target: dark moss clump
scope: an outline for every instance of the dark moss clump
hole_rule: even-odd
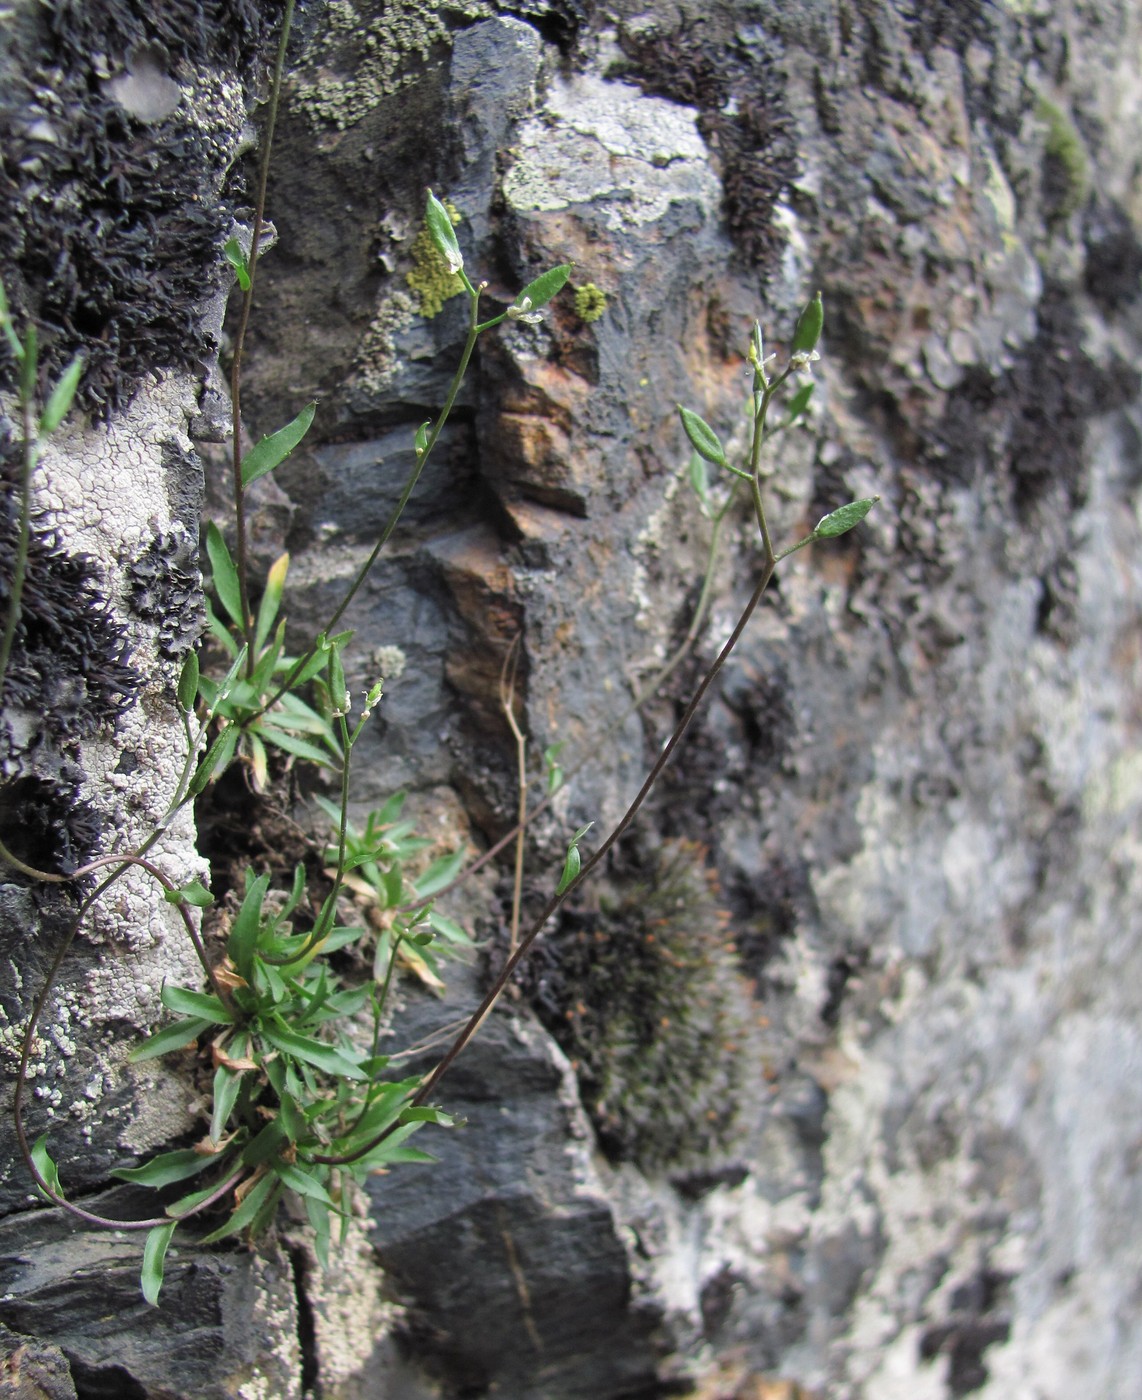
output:
[[[699,109],[698,128],[721,167],[725,217],[732,238],[753,265],[768,275],[784,247],[784,237],[773,223],[774,206],[797,172],[795,129],[785,102],[785,84],[777,65],[777,54],[756,43],[745,49],[734,29],[723,36],[714,25],[685,21],[668,35],[655,30],[622,32],[619,39],[632,68],[626,75],[649,93]]]
[[[602,1146],[613,1157],[651,1167],[680,1164],[727,1145],[732,1136],[743,1060],[740,1041],[745,1031],[737,963],[700,846],[679,840],[663,847],[643,878],[612,899],[601,898],[597,912],[566,915],[560,930],[548,943],[536,999],[544,1021],[571,1058],[580,1079],[584,1103],[595,1124]]]
[[[61,743],[85,738],[133,704],[140,683],[129,663],[125,630],[110,615],[95,566],[85,557],[66,554],[51,531],[33,525],[27,563],[21,614],[0,702],[5,715],[4,738],[9,754],[29,746],[37,734],[45,733]],[[18,506],[14,480],[17,455],[21,447],[0,436],[0,616],[6,615],[16,556]],[[12,711],[24,711],[24,719],[19,722]]]
[[[148,5],[117,0],[98,5],[74,1],[43,8],[35,25],[22,28],[17,49],[0,75],[7,90],[0,108],[0,261],[14,306],[39,327],[46,383],[79,351],[86,361],[77,401],[101,419],[123,408],[149,374],[167,369],[196,369],[216,348],[199,323],[202,306],[221,285],[220,247],[232,214],[214,194],[231,159],[237,134],[207,134],[191,117],[185,95],[162,120],[143,120],[116,101],[114,83],[140,52],[162,56],[170,81],[194,84],[193,64],[233,67],[247,65],[262,36],[259,8],[247,0]],[[12,362],[7,348],[0,348],[0,381],[11,382]]]
[[[1082,350],[1082,328],[1073,299],[1064,287],[1048,286],[1039,305],[1039,331],[1012,369],[995,379],[978,370],[950,395],[930,459],[957,482],[969,482],[986,470],[1006,470],[1010,476],[1015,507],[1024,517],[1053,485],[1061,486],[1070,505],[1080,506],[1085,498],[1084,442],[1089,419],[1124,406],[1136,398],[1142,386],[1138,372],[1115,354],[1100,365]]]
[[[16,857],[37,869],[70,875],[99,851],[102,832],[101,823],[90,805],[79,799],[75,785],[28,775],[0,785],[0,840]]]
[[[157,623],[159,648],[168,657],[179,658],[195,645],[205,626],[205,609],[202,601],[197,542],[187,531],[177,528],[168,533],[157,535],[143,553],[127,566],[131,606],[140,617]]]

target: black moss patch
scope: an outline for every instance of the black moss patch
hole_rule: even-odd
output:
[[[220,247],[232,216],[224,201],[209,197],[232,159],[234,134],[208,135],[191,121],[186,99],[164,120],[147,124],[115,102],[111,84],[139,49],[166,55],[167,74],[186,85],[194,81],[193,64],[239,72],[249,65],[263,38],[261,7],[248,0],[186,0],[160,4],[115,0],[97,4],[68,0],[42,10],[37,27],[8,69],[8,90],[0,107],[0,260],[17,315],[34,320],[40,332],[43,382],[48,385],[77,352],[86,357],[78,404],[98,419],[124,408],[149,373],[196,367],[217,348],[199,325],[200,306],[222,285]],[[13,364],[6,346],[0,353],[0,379],[10,384]]]
[[[2,742],[10,755],[16,750],[26,748],[42,735],[63,744],[89,736],[131,706],[141,683],[130,665],[125,631],[110,614],[95,565],[85,557],[67,554],[51,531],[34,524],[30,541],[20,618],[0,700],[5,716]],[[0,616],[6,616],[14,573],[18,532],[18,494],[14,485],[20,446],[0,437]],[[14,710],[23,711],[26,721],[18,737]]]
[[[531,992],[541,1018],[569,1056],[579,1077],[584,1103],[608,1155],[648,1166],[680,1164],[725,1146],[731,1138],[739,1097],[744,1025],[734,993],[739,982],[736,961],[701,846],[682,841],[668,843],[652,858],[647,869],[613,897],[601,897],[597,910],[565,913],[557,934],[546,940],[541,958],[533,965]]]
[[[547,41],[566,51],[574,44],[595,8],[588,0],[513,0],[495,5],[497,13],[517,17],[533,25]]]
[[[949,1396],[962,1397],[981,1389],[987,1382],[989,1375],[983,1356],[988,1347],[1009,1340],[1011,1328],[1008,1303],[1011,1275],[986,1268],[952,1292],[951,1313],[947,1321],[928,1327],[920,1339],[920,1356],[928,1362],[941,1355],[948,1358],[947,1384]]]
[[[131,606],[140,617],[157,623],[159,647],[164,655],[174,658],[182,657],[195,645],[205,626],[205,610],[202,598],[197,539],[180,528],[158,536],[127,568]]]
[[[732,31],[728,34],[701,20],[685,20],[671,33],[620,31],[620,42],[631,68],[623,75],[638,83],[646,93],[698,108],[698,128],[720,168],[726,224],[735,244],[763,275],[771,273],[784,246],[784,237],[773,223],[773,208],[798,171],[795,128],[785,101],[785,83],[777,65],[778,51],[755,43],[747,50]]]
[[[32,776],[23,776],[0,786],[0,840],[16,857],[37,869],[69,874],[92,858],[100,848],[102,826],[94,810],[78,797],[77,787]]]
[[[811,886],[807,870],[802,864],[778,858],[766,866],[757,877],[748,880],[742,877],[729,888],[729,902],[737,937],[737,947],[743,971],[754,983],[756,996],[762,998],[774,989],[768,969],[786,942],[795,936],[799,923],[812,903]]]
[[[1126,212],[1117,204],[1093,213],[1086,236],[1087,254],[1084,278],[1086,290],[1105,312],[1112,313],[1122,310],[1136,299],[1142,291],[1142,245]]]
[[[1039,332],[1012,369],[995,379],[978,370],[950,394],[944,417],[937,430],[933,449],[925,455],[943,476],[965,485],[986,471],[1002,471],[1011,479],[1013,500],[1018,513],[1025,517],[1053,486],[1061,486],[1071,507],[1082,505],[1087,488],[1083,449],[1088,420],[1131,403],[1142,389],[1142,376],[1117,355],[1100,365],[1081,350],[1082,326],[1073,300],[1063,287],[1048,286],[1039,305]]]

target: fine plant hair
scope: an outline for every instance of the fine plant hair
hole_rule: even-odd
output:
[[[205,1245],[236,1235],[252,1240],[271,1223],[287,1190],[303,1202],[319,1259],[327,1260],[335,1223],[348,1224],[352,1186],[380,1167],[433,1160],[408,1141],[426,1122],[448,1127],[451,1119],[433,1100],[445,1075],[491,1011],[549,919],[606,858],[637,816],[743,633],[781,561],[813,542],[838,536],[861,522],[877,498],[853,501],[826,515],[809,534],[778,550],[771,539],[762,488],[766,446],[805,415],[824,314],[819,292],[798,319],[784,364],[764,353],[761,327],[755,325],[747,348],[751,384],[749,450],[741,465],[730,460],[717,433],[696,413],[679,405],[680,426],[691,450],[688,474],[694,508],[710,523],[710,544],[697,604],[681,644],[613,722],[615,728],[647,701],[690,653],[708,615],[724,524],[735,501],[748,491],[760,549],[749,599],[624,815],[587,856],[582,851],[593,822],[572,834],[551,893],[538,916],[521,926],[526,828],[587,760],[565,771],[559,744],[544,752],[545,796],[529,810],[527,737],[518,713],[519,636],[509,647],[501,673],[500,704],[516,745],[519,817],[512,831],[468,865],[462,850],[431,859],[397,792],[358,828],[349,819],[353,749],[383,695],[383,676],[368,690],[360,717],[354,719],[343,660],[353,633],[336,629],[395,530],[446,425],[480,337],[511,320],[535,325],[572,275],[571,264],[553,267],[524,287],[509,306],[481,319],[486,282],[472,282],[455,231],[455,210],[428,190],[424,228],[427,245],[468,303],[467,334],[439,415],[414,431],[414,467],[374,546],[322,628],[297,656],[287,654],[281,606],[289,573],[286,555],[269,569],[256,610],[252,608],[246,494],[253,482],[275,470],[303,440],[318,412],[314,402],[243,454],[240,444],[242,367],[265,224],[267,180],[294,0],[287,0],[277,52],[249,244],[231,238],[224,250],[242,296],[232,362],[234,553],[213,523],[204,535],[214,601],[207,609],[211,652],[223,659],[213,671],[191,650],[176,685],[187,752],[167,812],[135,850],[104,854],[67,873],[37,869],[0,845],[0,859],[31,881],[69,884],[84,894],[35,1000],[24,1033],[14,1099],[14,1131],[39,1194],[91,1226],[147,1232],[140,1279],[147,1302],[158,1301],[167,1247],[176,1228],[224,1206],[226,1215],[199,1239]],[[78,930],[96,902],[132,867],[152,877],[179,915],[203,969],[200,987],[163,986],[161,1002],[176,1017],[131,1052],[136,1064],[197,1044],[211,1067],[208,1133],[196,1147],[169,1151],[113,1175],[161,1194],[153,1216],[125,1220],[97,1215],[66,1198],[45,1134],[32,1143],[23,1118],[37,1027]],[[197,921],[214,896],[199,880],[176,886],[150,853],[175,816],[237,763],[263,791],[280,757],[325,771],[337,795],[315,799],[331,832],[322,846],[330,886],[313,913],[300,864],[287,891],[270,890],[270,875],[244,871],[222,958],[209,956]],[[515,842],[508,956],[479,1005],[426,1076],[395,1077],[401,1055],[381,1055],[379,1042],[398,965],[438,982],[444,958],[472,941],[436,901]],[[30,536],[32,480],[45,443],[71,409],[84,366],[76,359],[41,398],[36,327],[18,325],[0,286],[0,329],[18,366],[15,396],[21,433],[15,562],[0,646],[0,691],[19,637]],[[329,960],[341,949],[371,958],[371,975],[345,981]],[[604,295],[588,283],[575,299],[584,321],[603,315]],[[368,907],[374,931],[340,922],[348,893]],[[372,1027],[362,1046],[361,1021]]]

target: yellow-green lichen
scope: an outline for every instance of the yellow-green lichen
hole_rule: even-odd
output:
[[[449,21],[470,21],[488,17],[493,11],[483,0],[387,0],[382,6],[363,0],[331,0],[324,13],[322,33],[305,67],[295,80],[295,100],[315,126],[332,126],[342,131],[358,122],[384,98],[392,96],[416,80],[421,66],[429,61],[435,48],[450,39]]]
[[[599,319],[607,309],[608,302],[606,294],[595,284],[589,282],[578,288],[575,295],[575,310],[580,319],[585,323],[591,323]]]
[[[423,224],[412,244],[411,253],[413,266],[406,276],[406,283],[419,299],[419,313],[426,318],[431,318],[438,314],[445,301],[463,291],[463,284],[459,276],[451,271],[447,262],[436,246],[427,225]],[[442,202],[454,225],[460,224],[461,216],[452,203],[446,199]]]
[[[1090,187],[1089,159],[1081,138],[1071,118],[1059,106],[1040,95],[1036,104],[1036,115],[1046,128],[1043,191],[1049,218],[1053,221],[1063,221],[1079,210],[1085,201]]]

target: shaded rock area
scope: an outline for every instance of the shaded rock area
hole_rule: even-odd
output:
[[[259,568],[289,547],[292,635],[322,626],[375,539],[412,463],[413,432],[441,404],[466,331],[461,300],[425,319],[410,281],[426,184],[459,210],[458,239],[493,313],[543,268],[564,262],[607,295],[606,312],[587,324],[564,293],[537,327],[511,323],[484,336],[449,425],[392,546],[348,612],[350,687],[363,690],[395,647],[405,660],[360,748],[354,797],[363,811],[406,785],[452,837],[494,841],[512,826],[517,798],[515,744],[498,699],[503,662],[515,638],[530,755],[559,742],[569,784],[530,830],[524,908],[541,908],[574,828],[618,818],[751,590],[759,557],[745,496],[726,521],[709,615],[692,652],[637,715],[629,700],[685,638],[699,600],[710,529],[693,505],[675,401],[691,404],[740,454],[750,325],[783,350],[799,307],[820,287],[827,317],[807,424],[776,439],[766,483],[774,537],[791,542],[846,499],[882,497],[860,531],[789,558],[634,834],[541,942],[518,997],[496,1012],[440,1092],[467,1125],[420,1138],[441,1160],[374,1178],[343,1263],[322,1278],[295,1221],[261,1255],[185,1250],[157,1315],[136,1299],[124,1243],[65,1230],[8,1168],[0,1237],[8,1373],[46,1393],[608,1400],[658,1396],[1135,1400],[1142,1380],[1140,1191],[1142,680],[1142,196],[1136,168],[1139,5],[797,1],[779,5],[337,2],[303,8],[269,195],[279,243],[260,271],[244,411],[255,439],[320,400],[312,436],[260,491],[253,528]],[[169,375],[122,406],[106,370],[85,407],[111,416],[44,464],[43,518],[70,554],[129,569],[104,612],[102,646],[167,713],[194,565],[179,542],[195,469],[179,415],[190,381],[158,341],[147,353]],[[642,889],[667,852],[686,852],[694,919],[718,931],[717,978],[733,992],[725,1131],[699,1131],[677,1110],[677,1153],[614,1126],[642,1123],[656,1062],[615,1041],[640,1094],[624,1104],[578,992],[652,930]],[[191,1131],[193,1089],[175,1068],[147,1095],[164,1110],[147,1121],[120,1066],[122,1030],[152,1023],[162,976],[190,976],[146,887],[138,887],[142,939],[111,917],[73,960],[42,1056],[65,1180],[93,1190],[134,1153]],[[5,720],[14,780],[51,786],[43,841],[85,849],[145,791],[160,812],[161,731],[132,698],[89,742]],[[456,908],[486,945],[439,999],[408,988],[390,1048],[416,1043],[472,1006],[507,942],[508,863]],[[163,32],[123,30],[113,80],[145,126],[198,64],[239,72],[248,48],[194,48]],[[668,1005],[648,957],[607,989],[610,1030],[639,1007]],[[67,904],[10,884],[5,928],[62,928]],[[148,508],[120,523],[98,492],[122,458]],[[83,1283],[98,1266],[124,1291],[111,1323]],[[49,956],[18,932],[16,994]],[[661,1024],[667,1094],[694,1092]],[[26,998],[3,991],[9,1028],[26,1015]],[[236,149],[244,108],[235,87],[227,137]],[[201,200],[222,208],[220,161]],[[196,869],[188,829],[170,855]],[[75,1113],[87,1083],[105,1114]],[[208,477],[225,471],[220,447],[205,446]],[[223,526],[225,485],[207,492]]]

